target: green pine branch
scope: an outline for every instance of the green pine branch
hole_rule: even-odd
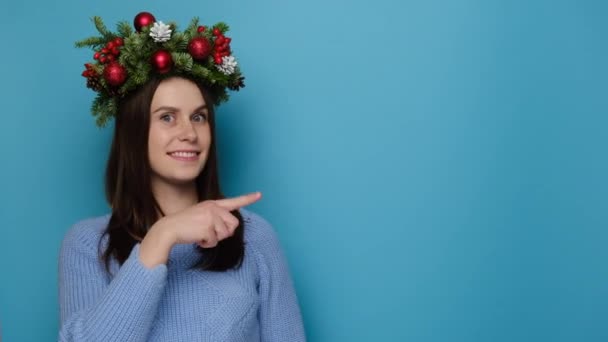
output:
[[[182,51],[187,49],[187,46],[189,41],[185,36],[183,33],[174,33],[169,41],[165,42],[163,46],[168,50],[171,51]]]
[[[189,31],[187,30],[193,31],[191,30],[196,31],[199,25],[199,18],[200,17],[196,16],[192,18],[186,30]]]
[[[117,30],[119,34],[123,37],[130,37],[133,32],[133,28],[132,30],[131,24],[126,21],[122,21],[117,24]]]
[[[211,72],[205,67],[197,63],[192,65],[191,72],[195,77],[203,79],[208,79],[211,74]]]
[[[94,36],[75,42],[75,47],[79,48],[86,47],[91,47],[94,49],[104,45],[106,43],[106,39],[102,37]]]
[[[213,87],[211,90],[212,95],[216,106],[228,101],[229,97],[229,95],[223,87]]]
[[[182,70],[189,72],[192,70],[193,62],[192,56],[188,53],[184,52],[173,52],[171,54],[175,67]]]
[[[93,64],[93,70],[97,73],[95,74],[99,75],[103,74],[104,66],[105,65],[99,64]]]
[[[172,30],[172,34],[173,33],[177,32],[179,27],[178,26],[176,22],[172,21],[165,24],[168,25],[169,25],[171,30]]]
[[[92,19],[98,32],[107,40],[115,39],[116,35],[109,31],[105,25],[101,17],[95,16]]]
[[[184,34],[188,36],[189,38],[190,39],[195,36],[198,32],[197,30],[199,25],[199,19],[198,17],[194,17],[191,21],[189,25],[187,27],[185,31],[184,29]]]
[[[216,28],[219,29],[222,34],[225,34],[228,30],[229,32],[229,27],[226,23],[222,22],[218,22],[220,23],[216,23],[213,27],[212,30]]]
[[[94,100],[92,104],[91,111],[93,116],[96,120],[97,126],[101,128],[105,127],[110,118],[114,116],[114,110],[116,107],[113,103],[115,102],[110,98],[99,93]]]

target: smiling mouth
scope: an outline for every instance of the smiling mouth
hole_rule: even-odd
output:
[[[174,159],[185,161],[197,161],[199,154],[200,156],[200,152],[191,152],[177,151],[179,152],[175,152],[167,153],[167,154]]]

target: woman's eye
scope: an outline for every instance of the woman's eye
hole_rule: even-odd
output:
[[[206,120],[206,115],[201,113],[197,113],[199,114],[195,114],[192,116],[192,120],[195,122],[205,122]]]
[[[167,122],[171,122],[173,120],[173,116],[170,114],[164,114],[162,115],[161,115],[160,119],[163,121]]]

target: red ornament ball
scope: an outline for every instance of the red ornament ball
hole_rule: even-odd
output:
[[[141,32],[142,28],[149,25],[153,24],[156,20],[154,16],[151,13],[147,12],[139,12],[134,19],[134,26],[137,32]]]
[[[152,55],[151,62],[155,69],[160,73],[166,73],[170,71],[173,65],[173,61],[171,55],[168,51],[164,50],[158,50]]]
[[[126,81],[127,73],[126,69],[121,65],[117,62],[114,62],[107,65],[104,69],[103,75],[105,80],[109,85],[117,87],[121,85]]]
[[[211,45],[207,39],[203,37],[194,37],[188,45],[188,50],[192,57],[197,60],[201,60],[207,58],[211,52]]]

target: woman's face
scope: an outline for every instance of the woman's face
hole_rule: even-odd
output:
[[[150,110],[150,125],[148,143],[148,149],[149,159],[152,171],[151,183],[160,182],[176,185],[182,185],[193,181],[199,174],[205,166],[211,141],[211,130],[208,122],[209,114],[205,101],[198,87],[190,81],[182,78],[171,78],[161,82],[153,97]]]

